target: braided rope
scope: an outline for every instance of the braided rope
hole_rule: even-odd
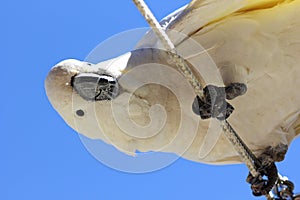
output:
[[[161,41],[166,49],[172,53],[169,54],[172,62],[176,65],[179,72],[181,72],[192,86],[193,87],[195,92],[200,98],[202,100],[204,99],[203,90],[203,89],[201,85],[189,67],[181,56],[178,56],[176,49],[174,45],[166,33],[162,28],[159,23],[154,16],[151,11],[143,0],[133,0],[133,1],[150,26],[154,31]]]
[[[195,91],[196,95],[197,95],[202,99],[204,99],[203,92],[203,88],[200,83],[196,78],[192,71],[186,63],[183,58],[182,58],[176,54],[176,50],[174,45],[171,41],[166,33],[161,27],[159,23],[154,16],[151,11],[143,0],[133,0],[133,1],[150,26],[154,31],[157,35],[165,47],[167,49],[173,53],[170,55],[173,61],[175,62],[178,69],[186,78],[193,87]],[[228,140],[232,143],[236,150],[240,155],[247,166],[251,174],[255,177],[261,175],[256,169],[254,162],[258,162],[258,160],[238,135],[228,122],[228,121],[224,120],[221,124],[223,130]]]
[[[223,120],[221,125],[224,133],[228,140],[232,143],[236,150],[240,155],[247,166],[251,174],[255,177],[260,176],[260,174],[256,169],[254,162],[259,162],[258,160],[248,147],[246,145],[236,132],[232,127],[227,120]]]
[[[144,1],[137,0],[133,0],[138,9],[142,14],[150,26],[154,31],[159,38],[160,40],[167,49],[168,50],[174,53],[176,52],[175,47],[174,45],[169,38],[166,33],[161,27],[159,23]]]

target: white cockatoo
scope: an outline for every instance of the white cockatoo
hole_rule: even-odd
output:
[[[204,86],[211,85],[225,89],[226,95],[231,91],[237,98],[227,98],[227,102],[235,109],[228,120],[253,153],[258,157],[264,156],[273,162],[283,160],[288,146],[300,134],[300,94],[297,88],[300,84],[300,0],[193,0],[188,5],[165,18],[161,23],[170,37],[180,55],[185,59],[198,79]],[[92,64],[75,60],[65,60],[53,67],[46,78],[45,85],[47,95],[51,103],[67,124],[80,133],[92,139],[100,139],[127,154],[134,155],[136,151],[143,152],[151,151],[172,152],[192,161],[213,164],[242,163],[241,158],[223,134],[217,119],[201,119],[195,105],[195,94],[193,89],[181,74],[176,71],[176,64],[171,62],[156,35],[149,31],[138,43],[136,49],[121,56],[104,62]],[[241,86],[242,92],[234,86]]]

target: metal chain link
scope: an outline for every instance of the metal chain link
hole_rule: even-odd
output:
[[[170,55],[172,60],[175,62],[178,69],[185,77],[187,79],[194,89],[196,94],[202,99],[204,99],[203,91],[203,87],[198,80],[184,60],[184,59],[180,57],[177,53],[174,45],[171,41],[166,33],[162,28],[148,7],[143,0],[133,0],[133,1],[150,26],[154,31],[157,35],[167,50],[173,52]],[[221,124],[223,130],[228,140],[230,141],[242,158],[242,159],[247,166],[251,174],[255,177],[260,176],[260,173],[256,169],[256,167],[254,163],[258,161],[258,160],[255,156],[238,135],[228,122],[228,121],[224,120]]]

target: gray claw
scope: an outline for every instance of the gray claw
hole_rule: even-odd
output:
[[[246,93],[247,91],[247,86],[243,83],[231,83],[231,84],[225,87],[226,98],[227,100],[231,100]]]

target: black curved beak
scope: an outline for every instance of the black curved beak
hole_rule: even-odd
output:
[[[118,85],[117,79],[109,75],[103,74],[101,75],[93,73],[82,73],[73,77],[72,81],[72,85],[74,89],[84,100],[94,101],[111,100],[117,97],[119,93],[119,83]]]

